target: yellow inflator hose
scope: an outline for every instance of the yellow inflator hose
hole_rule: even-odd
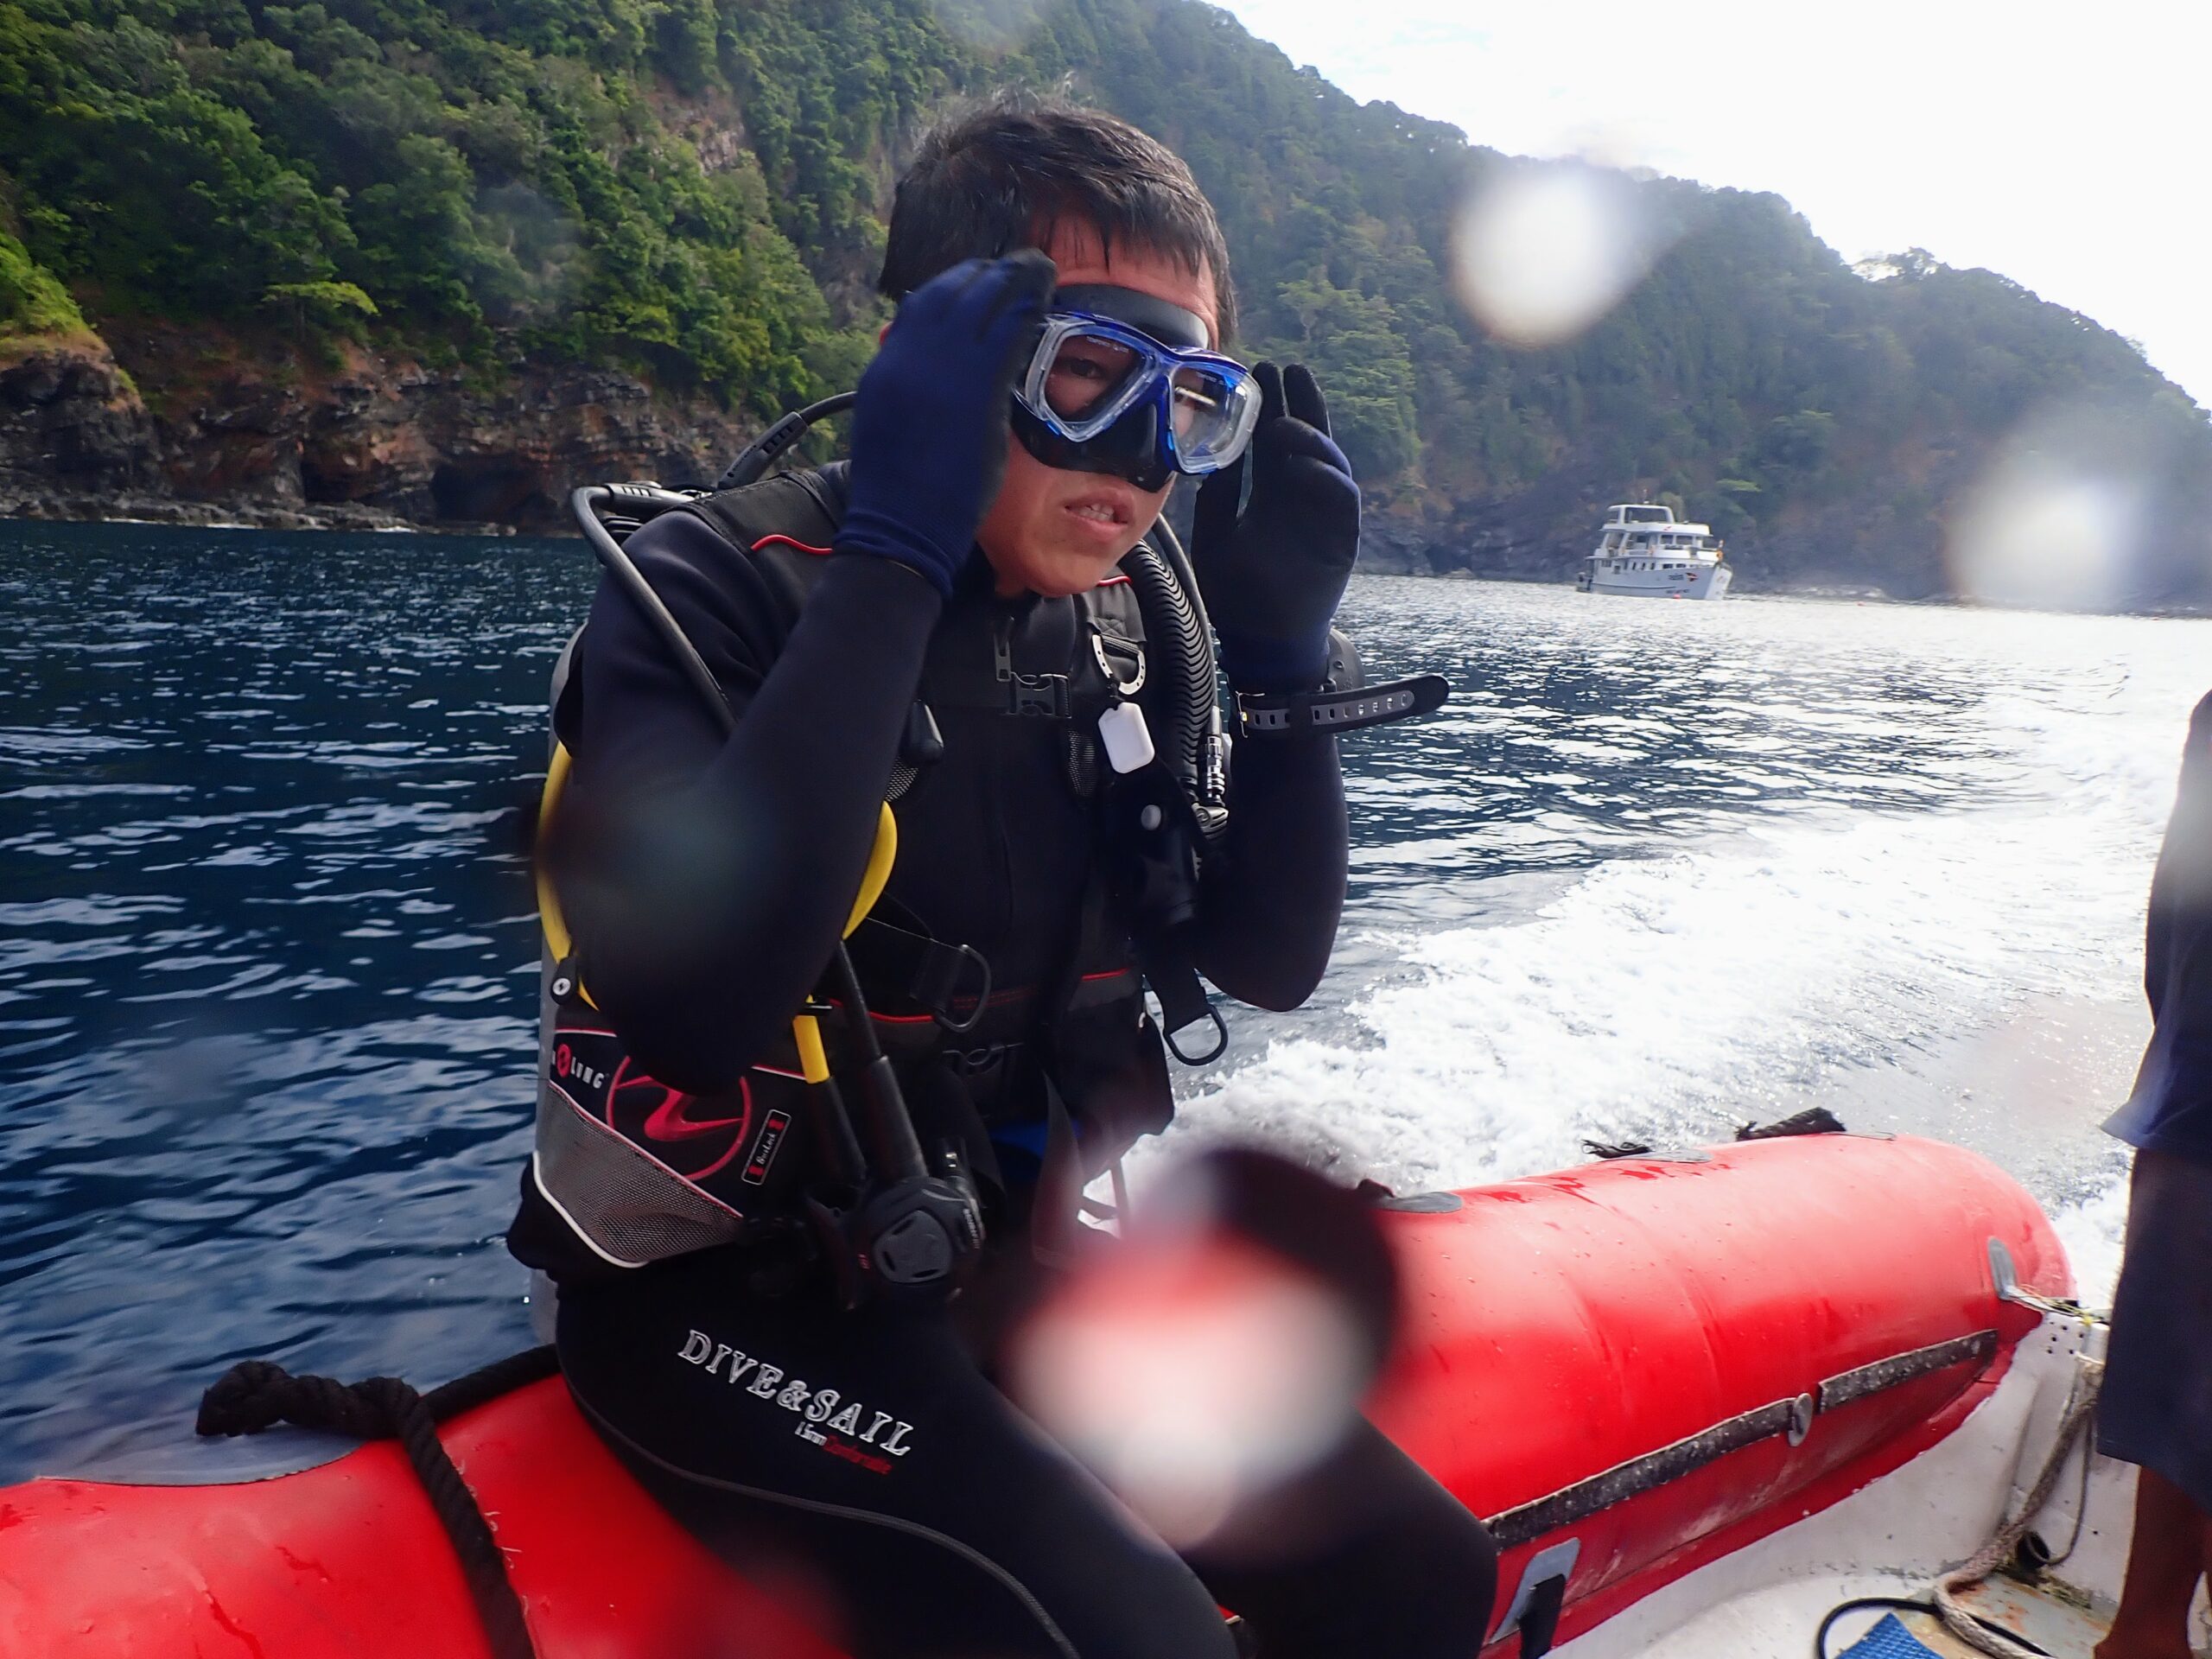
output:
[[[897,825],[888,802],[881,804],[875,839],[842,936],[849,938],[874,906],[888,880],[897,853]],[[542,859],[536,866],[535,884],[539,918],[548,950],[556,963],[569,960],[574,943],[550,874]],[[557,804],[565,789],[573,764],[569,750],[556,741],[543,790],[537,824],[538,839],[542,843],[549,833]],[[829,1069],[817,1021],[812,1015],[802,1014],[793,1020],[793,1033],[804,1076],[809,1082],[820,1083],[830,1076]],[[596,1007],[580,982],[575,989],[587,1006]]]
[[[849,938],[873,908],[887,881],[897,854],[897,823],[889,803],[880,804],[877,831],[861,882],[843,931],[843,937]],[[815,1015],[803,1013],[793,1019],[793,1033],[804,1076],[810,1084],[823,1084],[831,1074]]]
[[[573,943],[550,874],[543,859],[535,860],[535,890],[541,927],[549,953],[556,963],[564,961],[570,956]],[[556,741],[542,792],[536,837],[542,845],[549,835],[557,803],[566,786],[572,764],[569,751]]]

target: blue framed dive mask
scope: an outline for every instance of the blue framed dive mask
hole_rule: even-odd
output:
[[[1014,394],[1014,431],[1032,454],[1050,467],[1119,476],[1147,491],[1160,489],[1174,472],[1202,476],[1231,464],[1243,454],[1259,420],[1262,397],[1252,371],[1233,359],[1205,348],[1205,326],[1196,315],[1135,290],[1096,284],[1060,289]]]

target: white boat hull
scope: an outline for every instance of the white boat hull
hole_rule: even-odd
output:
[[[1611,568],[1608,561],[1589,560],[1577,584],[1580,591],[1612,595],[1717,600],[1726,595],[1733,573],[1728,566],[1716,563],[1687,569],[1643,569]]]
[[[2102,1330],[2055,1314],[2019,1346],[2012,1369],[1989,1398],[1948,1438],[1839,1503],[1687,1574],[1554,1649],[1562,1659],[1802,1659],[1827,1611],[1847,1600],[1867,1596],[1926,1598],[1935,1580],[1974,1554],[2020,1506],[2049,1457],[2060,1416],[2082,1372],[2082,1357],[2102,1355]],[[2056,1552],[2075,1539],[2074,1553],[2035,1587],[1997,1577],[1962,1598],[1981,1615],[2029,1635],[2056,1659],[2088,1659],[2107,1628],[2122,1576],[2131,1526],[2135,1470],[2075,1446],[2034,1528]],[[1910,1632],[1940,1654],[1974,1656],[1929,1616],[1900,1614]],[[1846,1615],[1829,1638],[1828,1651],[1840,1655],[1884,1616],[1878,1608]],[[2208,1635],[2201,1601],[2192,1637],[2202,1647]],[[2080,1459],[2091,1459],[2085,1482]]]

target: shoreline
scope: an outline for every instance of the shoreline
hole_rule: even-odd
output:
[[[237,531],[351,534],[371,533],[472,538],[575,539],[577,533],[565,523],[524,526],[496,522],[423,522],[382,509],[353,504],[313,504],[276,501],[206,501],[168,496],[118,495],[93,502],[84,497],[0,494],[0,523],[102,524]],[[1783,598],[1891,607],[2012,610],[2022,607],[1977,606],[1956,594],[1899,597],[1877,588],[1834,582],[1738,588],[1734,598]],[[1554,576],[1507,569],[1431,571],[1359,568],[1355,574],[1440,582],[1489,582],[1541,588],[1573,586],[1571,568]],[[2212,619],[2212,603],[2141,607],[2104,613],[2156,618]]]
[[[118,495],[100,498],[97,504],[83,497],[0,494],[0,522],[48,524],[116,524],[255,531],[361,532],[472,537],[575,536],[565,524],[532,529],[496,523],[423,523],[383,509],[353,504],[315,504],[246,500],[213,501],[154,495]]]

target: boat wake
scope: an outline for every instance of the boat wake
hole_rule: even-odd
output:
[[[2089,1294],[2118,1249],[2120,1148],[2096,1133],[2099,1119],[2126,1093],[2146,1024],[2139,1005],[2115,999],[2139,958],[2140,868],[2133,858],[2071,867],[2063,880],[2027,879],[2050,861],[2050,820],[2040,812],[1981,811],[1927,817],[1862,815],[1836,824],[1764,824],[1690,851],[1605,862],[1511,918],[1425,933],[1414,926],[1366,929],[1351,952],[1376,976],[1350,997],[1332,1038],[1278,1037],[1243,1064],[1202,1084],[1166,1142],[1258,1136],[1290,1145],[1324,1165],[1408,1190],[1509,1179],[1580,1160],[1584,1139],[1684,1146],[1728,1139],[1739,1126],[1826,1103],[1856,1130],[1929,1133],[1978,1147],[2004,1164],[2065,1217]]]

